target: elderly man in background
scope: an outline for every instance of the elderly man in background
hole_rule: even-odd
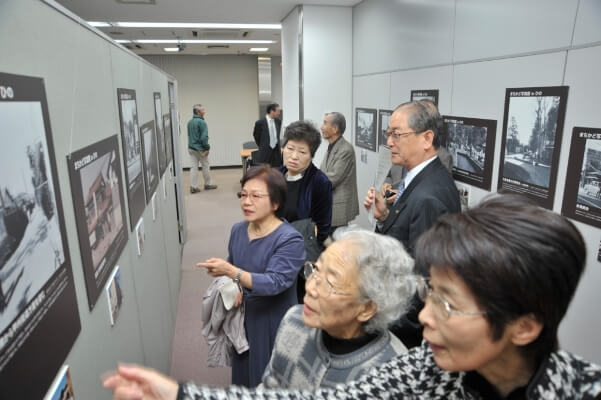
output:
[[[320,168],[327,176],[332,183],[333,193],[333,204],[332,213],[331,232],[341,226],[345,226],[359,214],[359,207],[357,186],[355,153],[353,147],[343,136],[346,126],[345,116],[338,112],[332,112],[325,115],[321,130],[323,138],[329,142],[327,153],[321,164]]]
[[[191,157],[190,178],[190,192],[193,194],[200,191],[198,179],[198,164],[201,163],[204,182],[204,189],[207,190],[217,189],[217,185],[212,184],[211,180],[209,160],[208,158],[210,149],[208,133],[208,127],[204,118],[206,111],[206,107],[200,104],[193,105],[193,118],[187,123],[188,139],[188,151]]]

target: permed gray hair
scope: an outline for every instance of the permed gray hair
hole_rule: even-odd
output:
[[[415,291],[413,268],[413,260],[400,242],[391,237],[351,227],[349,228],[340,228],[334,232],[334,241],[350,241],[353,248],[352,254],[358,270],[359,276],[358,286],[364,301],[373,301],[377,307],[376,314],[363,326],[367,332],[385,331],[391,323],[400,318],[405,312]]]

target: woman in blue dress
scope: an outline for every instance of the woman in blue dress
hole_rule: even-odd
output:
[[[242,189],[238,194],[242,211],[244,215],[244,221],[235,224],[232,228],[228,247],[229,255],[227,261],[219,258],[212,258],[196,265],[206,268],[209,274],[215,277],[226,276],[231,278],[243,288],[234,305],[240,305],[243,301],[245,309],[244,323],[249,346],[249,350],[241,354],[234,353],[232,359],[232,383],[249,387],[257,386],[269,361],[280,322],[288,309],[297,303],[296,287],[295,282],[305,259],[305,254],[303,238],[291,225],[282,220],[286,199],[286,183],[280,171],[266,167],[255,167],[248,170],[241,181]]]

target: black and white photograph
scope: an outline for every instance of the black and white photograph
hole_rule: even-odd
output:
[[[387,139],[385,134],[388,128],[389,124],[389,120],[393,110],[378,109],[378,148],[381,146],[387,146]]]
[[[137,224],[135,228],[136,239],[137,245],[137,253],[140,257],[143,251],[145,242],[145,239],[144,222],[142,217]]]
[[[122,286],[120,276],[120,270],[118,266],[116,266],[105,288],[108,305],[110,325],[114,326],[118,318],[122,303],[123,299]]]
[[[0,84],[5,94],[0,100],[0,135],[6,139],[0,149],[0,157],[7,168],[0,179],[0,382],[20,382],[26,373],[29,384],[0,385],[0,399],[42,398],[80,331],[80,324],[66,234],[62,204],[58,183],[48,108],[43,79],[0,73]],[[39,362],[40,348],[44,348],[44,363]]]
[[[43,400],[75,400],[74,391],[70,371],[69,365],[64,365],[60,370]]]
[[[153,95],[154,100],[155,122],[155,129],[157,144],[158,160],[159,172],[159,176],[162,176],[165,172],[167,163],[166,158],[166,146],[164,130],[164,126],[161,103],[161,96],[159,92],[154,92]]]
[[[443,116],[444,128],[447,138],[447,148],[452,157],[453,163],[453,176],[455,180],[467,183],[489,191],[491,190],[492,171],[497,120],[491,120],[455,116]]]
[[[169,113],[162,115],[163,123],[164,141],[166,160],[166,165],[168,165],[172,162],[173,158],[173,141],[171,121],[171,117]]]
[[[562,210],[562,215],[596,227],[601,229],[601,128],[573,127],[570,150]]]
[[[154,220],[155,222],[158,217],[159,209],[158,211],[158,206],[157,193],[154,193],[151,200],[152,208],[152,212],[153,222]]]
[[[151,121],[141,126],[140,132],[142,140],[143,154],[143,168],[145,176],[144,177],[147,204],[150,201],[151,197],[158,185],[159,179],[159,170],[157,154],[157,143],[154,128],[154,122]]]
[[[377,149],[376,125],[377,111],[376,109],[356,108],[355,119],[355,145],[375,152]]]
[[[127,185],[130,222],[130,229],[133,230],[136,222],[142,214],[146,204],[143,172],[142,149],[138,121],[136,99],[136,94],[134,90],[117,88],[118,97],[122,143],[124,155],[125,174]]]
[[[506,89],[502,145],[498,185],[498,189],[522,194],[530,198],[544,208],[552,209],[555,189],[561,139],[565,114],[568,90],[568,86],[548,87],[512,88]]]
[[[121,167],[119,154],[118,137],[115,135],[73,153],[67,157],[69,168],[73,201],[89,305],[90,310],[92,310],[111,271],[125,247],[127,241],[128,231],[126,227],[124,195],[122,188]]]
[[[601,241],[600,241],[598,249],[597,257],[597,261],[600,262],[601,262]]]
[[[428,100],[432,101],[437,107],[438,105],[439,93],[439,89],[430,89],[426,90],[411,90],[410,97],[411,101]]]

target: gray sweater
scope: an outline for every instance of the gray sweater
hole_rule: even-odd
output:
[[[337,384],[352,381],[364,374],[371,368],[382,364],[398,355],[407,351],[406,347],[394,336],[388,331],[379,333],[376,338],[356,351],[342,355],[330,354],[324,346],[321,329],[307,327],[302,320],[302,305],[298,305],[291,308],[284,317],[279,328],[270,361],[263,376],[262,383],[263,388],[279,388],[312,390],[322,387],[333,387]]]

